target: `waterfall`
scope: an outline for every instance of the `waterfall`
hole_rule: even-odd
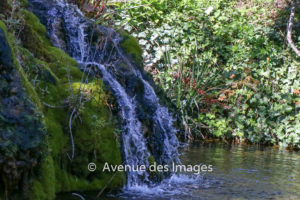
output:
[[[173,162],[179,162],[177,149],[178,145],[178,141],[175,135],[177,131],[173,126],[173,119],[167,108],[161,105],[155,91],[146,77],[143,71],[133,64],[123,51],[119,44],[122,39],[115,30],[97,25],[91,20],[86,18],[82,12],[74,5],[66,3],[61,0],[29,0],[30,8],[39,18],[42,23],[46,26],[48,33],[53,45],[65,51],[78,62],[85,71],[93,68],[95,72],[101,74],[103,81],[112,92],[117,101],[120,113],[122,130],[121,141],[122,152],[124,163],[133,166],[142,165],[149,166],[148,158],[152,155],[157,163],[162,164],[170,164]],[[148,172],[127,172],[127,188],[129,188],[151,183]],[[143,128],[145,120],[152,134],[146,137]]]

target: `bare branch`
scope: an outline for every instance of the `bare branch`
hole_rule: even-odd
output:
[[[70,158],[68,154],[68,156],[70,160],[73,160],[74,156],[75,149],[74,140],[72,132],[72,123],[73,115],[75,114],[76,110],[76,108],[74,108],[70,116],[69,121],[69,125],[70,135],[72,146],[72,155]]]
[[[77,193],[73,193],[71,194],[78,197],[82,200],[85,200],[85,198],[81,195]]]
[[[114,178],[116,176],[117,172],[115,172],[112,177],[111,177],[107,183],[97,195],[96,198],[97,199],[101,196],[104,191]]]
[[[64,108],[67,106],[56,106],[48,104],[44,102],[42,102],[42,104],[50,108],[55,108],[53,109],[58,108]]]
[[[288,23],[287,30],[287,36],[286,36],[288,43],[293,50],[297,55],[298,56],[300,57],[300,52],[297,48],[293,42],[292,37],[292,31],[294,19],[295,14],[296,6],[297,5],[296,0],[294,0],[292,3],[291,7],[291,11]]]

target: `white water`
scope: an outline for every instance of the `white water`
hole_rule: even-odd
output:
[[[126,164],[132,166],[139,166],[143,165],[147,166],[149,165],[148,161],[149,153],[147,149],[145,139],[142,134],[141,124],[139,120],[137,119],[135,111],[134,100],[127,95],[124,88],[114,79],[110,73],[108,73],[103,65],[96,63],[92,63],[86,62],[85,65],[96,65],[103,75],[103,81],[113,86],[112,88],[114,95],[118,100],[119,106],[121,110],[122,119],[124,120],[122,138],[122,142],[125,149],[123,150],[125,155],[126,160]],[[136,171],[138,172],[130,171],[128,173],[128,178],[127,182],[129,187],[133,187],[137,185],[143,185],[143,183],[149,181],[147,172]]]
[[[206,187],[210,187],[210,183],[204,180],[201,175],[194,176],[196,175],[180,174],[172,174],[171,177],[165,179],[161,182],[156,184],[150,185],[141,185],[133,187],[129,190],[123,190],[123,192],[113,196],[119,199],[155,199],[166,200],[172,199],[176,200],[183,199],[194,199],[192,193],[190,192],[201,187],[205,188]]]

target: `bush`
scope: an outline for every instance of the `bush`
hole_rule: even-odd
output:
[[[250,2],[225,0],[212,1],[198,0],[177,0],[173,1],[159,0],[139,0],[116,5],[113,11],[108,10],[106,15],[102,16],[98,21],[103,22],[105,18],[114,20],[114,26],[120,26],[139,39],[139,43],[143,48],[143,56],[146,67],[153,75],[155,79],[164,89],[167,94],[177,106],[178,110],[182,115],[186,130],[190,137],[198,138],[217,137],[239,141],[244,140],[256,143],[275,144],[279,143],[285,146],[300,147],[299,116],[300,97],[299,92],[299,61],[284,43],[285,21],[279,19],[288,19],[288,14],[283,4],[280,8],[273,5],[277,2],[267,0]],[[293,34],[297,36],[297,31]]]

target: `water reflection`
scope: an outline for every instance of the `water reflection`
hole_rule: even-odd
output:
[[[300,199],[300,152],[289,152],[283,149],[268,147],[245,145],[231,145],[216,143],[203,144],[197,143],[181,149],[181,158],[182,164],[188,165],[189,164],[195,165],[204,164],[214,166],[214,172],[201,173],[201,177],[190,174],[183,174],[175,175],[169,179],[165,180],[160,184],[149,187],[144,186],[138,187],[134,190],[118,192],[119,191],[110,192],[100,199],[120,200],[118,199],[149,199],[153,200],[174,199],[186,199],[221,200],[232,199],[236,200],[253,199]],[[93,199],[93,194],[90,194],[91,198],[86,196],[86,200]],[[65,196],[63,199],[69,199]]]
[[[268,147],[245,145],[212,144],[195,144],[187,148],[182,158],[182,162],[195,164],[201,162],[208,164],[212,164],[215,168],[213,173],[208,173],[203,176],[209,179],[216,179],[222,181],[221,185],[211,187],[202,192],[206,193],[199,196],[199,191],[193,191],[193,196],[197,196],[201,199],[273,199],[300,199],[300,152],[289,152],[283,149],[279,149]]]

